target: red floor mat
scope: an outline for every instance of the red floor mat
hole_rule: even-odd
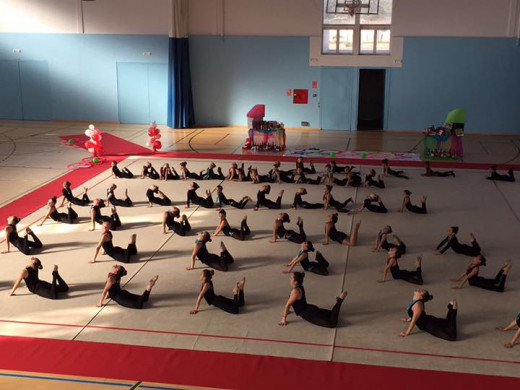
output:
[[[416,388],[425,389],[484,388],[514,388],[520,384],[520,380],[516,378],[375,366],[240,354],[172,349],[103,343],[0,336],[0,367],[6,370],[25,371],[63,375],[152,382],[168,384],[240,389],[379,389]]]
[[[153,151],[149,149],[118,137],[107,133],[102,133],[102,144],[105,156],[119,156],[140,155],[153,154]],[[73,147],[76,147],[86,149],[84,144],[89,138],[83,134],[77,135],[67,135],[59,136],[62,143],[68,145],[69,140],[73,140]]]

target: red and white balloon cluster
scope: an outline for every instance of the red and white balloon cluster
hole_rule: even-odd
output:
[[[150,126],[148,130],[148,134],[149,138],[145,145],[148,147],[152,147],[153,151],[155,152],[160,149],[162,148],[162,143],[158,140],[161,138],[160,129],[158,129],[155,121],[150,124]]]
[[[102,136],[101,137],[102,130],[98,129],[91,123],[86,131],[85,129],[85,135],[90,138],[85,142],[85,146],[87,150],[91,153],[93,158],[96,158],[104,152],[101,142]]]

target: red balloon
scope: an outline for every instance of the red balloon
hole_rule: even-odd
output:
[[[161,137],[161,133],[160,135],[159,133],[155,135],[155,139],[160,139]]]
[[[149,129],[148,131],[148,135],[149,137],[153,137],[153,129]]]
[[[89,149],[94,147],[94,144],[89,140],[87,140],[84,145],[85,145],[85,148]]]
[[[162,145],[163,144],[159,141],[155,141],[154,143],[154,147],[157,149],[161,149]]]
[[[97,142],[98,141],[100,141],[101,137],[99,133],[96,133],[92,135],[91,139]]]
[[[94,131],[95,134],[100,134],[103,132],[99,129],[95,128]]]

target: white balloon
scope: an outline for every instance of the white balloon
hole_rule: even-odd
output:
[[[92,153],[96,150],[94,148],[90,148],[87,150],[91,153]]]
[[[94,130],[95,128],[96,127],[92,124],[90,124],[89,127],[90,130]]]
[[[85,131],[85,135],[90,138],[91,138],[94,133],[94,131],[90,129],[88,129]]]
[[[147,141],[146,144],[147,147],[151,147],[151,145],[150,141]]]

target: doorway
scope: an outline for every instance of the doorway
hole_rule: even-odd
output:
[[[385,69],[360,69],[359,80],[358,113],[357,130],[383,130],[384,108],[385,84]]]

